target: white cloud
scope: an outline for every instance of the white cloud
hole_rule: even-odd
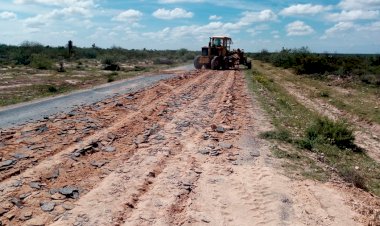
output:
[[[317,5],[307,4],[298,4],[296,5],[292,5],[289,7],[283,9],[280,13],[282,15],[288,16],[297,15],[313,15],[326,11],[330,10],[333,8],[330,6]]]
[[[291,23],[286,26],[287,34],[289,36],[301,36],[308,35],[314,32],[314,29],[308,25],[306,24],[302,21],[296,21]]]
[[[366,24],[356,24],[350,21],[348,22],[340,22],[336,24],[332,27],[326,30],[324,35],[320,38],[323,39],[332,38],[353,37],[357,37],[361,39],[365,38],[366,37],[368,38],[374,36],[378,36],[380,31],[380,21],[378,21]]]
[[[55,9],[45,14],[39,14],[35,16],[27,18],[23,20],[23,23],[25,27],[34,31],[38,31],[41,27],[47,26],[55,21],[64,21],[68,23],[69,23],[69,21],[73,22],[79,18],[83,19],[84,18],[82,17],[87,18],[85,21],[87,21],[85,24],[88,25],[88,19],[89,18],[92,17],[92,10],[87,8],[72,6],[73,7],[68,7],[60,9]],[[79,21],[83,22],[83,20]]]
[[[94,1],[95,0],[14,0],[14,3],[19,4],[37,4],[50,5],[64,7],[74,7],[72,6],[80,7],[84,7],[86,8],[91,7],[95,7],[96,5]]]
[[[159,3],[169,4],[176,3],[186,3],[184,2],[191,3],[195,3],[204,2],[204,0],[159,0]]]
[[[67,6],[72,6],[89,7],[95,6],[95,4],[94,0],[14,0],[13,2],[17,4],[37,4],[50,5],[66,7]]]
[[[143,33],[143,37],[157,37],[163,40],[179,40],[184,38],[188,38],[195,39],[199,41],[205,41],[209,37],[213,35],[228,35],[227,31],[228,32],[232,32],[224,27],[222,22],[216,21],[218,22],[211,22],[205,25],[199,26],[195,25],[185,26],[180,26],[171,28],[167,27],[162,30],[157,32],[153,32]]]
[[[5,12],[1,12],[0,15],[0,19],[8,20],[12,20],[17,19],[17,15],[15,13],[7,11],[3,11]]]
[[[247,29],[247,32],[250,33],[251,36],[256,36],[262,33],[262,31],[261,30],[251,29]]]
[[[374,22],[370,24],[365,26],[361,26],[357,28],[360,31],[380,31],[380,21],[375,21],[377,22]]]
[[[223,18],[221,16],[213,15],[212,14],[209,18],[209,20],[220,20]]]
[[[257,12],[251,12],[247,11],[243,13],[243,17],[240,19],[239,23],[242,24],[247,25],[251,24],[255,22],[262,22],[275,21],[277,20],[277,16],[272,10],[268,9]]]
[[[342,12],[338,13],[334,13],[327,15],[327,19],[328,19],[332,21],[346,21],[363,20],[367,20],[374,19],[378,18],[379,14],[379,11],[361,10],[352,10],[348,11],[344,10]]]
[[[117,21],[126,22],[135,23],[140,20],[143,15],[143,13],[137,10],[131,9],[124,11],[119,14],[116,16],[112,18],[112,20]]]
[[[227,29],[235,30],[235,31],[243,28],[244,27],[248,26],[256,22],[265,22],[276,21],[277,19],[277,15],[271,10],[267,9],[258,12],[248,11],[242,13],[242,16],[238,22],[234,23],[229,22],[223,25],[223,28]]]
[[[156,10],[152,15],[160,19],[169,20],[179,18],[192,18],[194,14],[191,12],[189,12],[181,8],[176,8],[172,10],[168,10],[163,8]]]
[[[39,28],[47,25],[48,23],[46,16],[47,15],[36,15],[38,16],[28,18],[24,20],[24,23],[25,27],[30,28]]]
[[[46,14],[40,14],[33,17],[30,17],[24,20],[24,22],[29,28],[29,26],[34,27],[39,27],[48,24],[54,19],[61,20],[63,16],[65,18],[72,19],[71,17],[76,15],[78,16],[91,17],[91,12],[88,10],[83,8],[69,7],[68,8],[58,9],[53,10],[50,12]]]
[[[380,9],[380,0],[343,0],[337,5],[340,7],[346,10],[350,10],[367,9],[371,10]]]
[[[326,30],[324,35],[320,38],[323,39],[325,39],[329,37],[335,36],[337,34],[342,35],[345,31],[352,30],[356,28],[356,25],[352,22],[339,22],[332,27]]]
[[[240,32],[239,31],[243,28],[251,25],[256,22],[262,22],[277,21],[277,15],[270,10],[264,10],[257,12],[246,12],[242,13],[241,18],[237,22],[233,23],[223,23],[219,21],[214,21],[204,25],[197,25],[181,26],[170,28],[168,27],[160,31],[156,32],[151,32],[143,33],[143,37],[151,37],[153,36],[161,38],[165,40],[173,40],[190,37],[199,41],[204,41],[209,37],[213,35],[227,35]],[[268,25],[263,24],[259,24],[253,28],[247,30],[252,34],[261,32],[261,31],[269,29]]]

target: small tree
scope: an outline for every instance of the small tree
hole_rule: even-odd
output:
[[[70,39],[68,42],[69,57],[71,57],[71,56],[73,52],[73,43]]]

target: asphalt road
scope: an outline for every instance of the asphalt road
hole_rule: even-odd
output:
[[[168,74],[159,74],[161,75],[140,76],[125,80],[98,86],[92,89],[79,91],[64,95],[15,105],[3,108],[0,108],[0,129],[4,129],[13,126],[24,124],[31,121],[41,120],[43,117],[62,112],[69,112],[77,107],[81,105],[95,103],[104,99],[120,94],[124,94],[134,92],[151,85],[161,80],[170,78],[176,75]]]

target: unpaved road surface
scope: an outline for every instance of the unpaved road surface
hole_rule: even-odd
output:
[[[136,91],[153,84],[160,80],[172,77],[170,74],[160,74],[162,75],[146,76],[141,76],[126,80],[103,85],[87,90],[72,93],[68,95],[64,95],[52,98],[48,98],[44,100],[39,100],[29,103],[8,107],[0,108],[0,128],[4,128],[16,125],[20,125],[28,121],[39,120],[46,116],[48,116],[62,112],[68,112],[81,105],[86,105],[91,104],[112,96]]]
[[[89,106],[79,108],[67,114],[63,113],[49,117],[41,121],[1,131],[0,148],[0,220],[3,225],[304,225],[360,225],[367,222],[365,211],[355,211],[368,204],[366,198],[370,199],[371,195],[357,191],[359,195],[353,196],[350,189],[345,189],[344,185],[324,184],[312,181],[297,181],[283,175],[278,163],[270,154],[270,144],[258,138],[260,132],[272,129],[268,119],[246,87],[242,71],[202,71],[183,72],[174,78],[159,82],[148,89],[107,99]]]

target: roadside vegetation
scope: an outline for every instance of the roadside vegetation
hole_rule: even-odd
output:
[[[296,85],[298,89],[302,89],[302,92],[312,99],[319,99],[328,103],[337,108],[370,122],[380,123],[380,55],[352,55],[330,54],[318,54],[310,53],[307,48],[302,48],[293,50],[285,49],[276,53],[270,53],[264,50],[262,52],[254,54],[254,58],[269,64],[262,66],[270,68],[269,63],[278,68],[271,67],[270,70],[283,82],[289,82]]]
[[[22,65],[35,67],[41,69],[49,69],[53,64],[63,60],[72,61],[87,59],[92,59],[103,60],[107,59],[112,61],[121,63],[126,62],[131,62],[136,63],[142,61],[151,61],[156,64],[173,64],[186,62],[190,60],[193,60],[197,52],[185,49],[173,50],[124,49],[116,46],[106,49],[96,47],[94,43],[92,47],[86,48],[75,47],[72,42],[70,47],[70,42],[65,46],[54,47],[48,46],[44,46],[39,43],[27,41],[18,46],[13,46],[0,44],[0,66],[9,65],[13,66]]]
[[[176,50],[168,50],[126,49],[119,47],[114,47],[106,49],[96,47],[94,43],[90,48],[84,48],[76,47],[74,42],[70,41],[64,46],[57,47],[45,46],[39,43],[27,41],[18,46],[0,45],[0,106],[4,106],[8,105],[63,93],[79,89],[89,88],[93,86],[135,76],[143,73],[156,71],[184,63],[193,59],[197,52],[184,49]]]
[[[266,132],[260,135],[266,139],[270,139],[274,141],[276,145],[273,145],[272,150],[274,156],[285,160],[284,167],[292,175],[296,177],[301,176],[322,181],[326,181],[337,176],[357,187],[374,193],[380,196],[380,164],[371,159],[365,152],[354,144],[355,137],[353,128],[346,121],[333,121],[315,112],[298,102],[296,98],[283,87],[283,81],[278,78],[272,70],[258,70],[257,68],[262,69],[265,65],[258,66],[260,62],[256,61],[253,66],[254,70],[246,72],[246,77],[250,87],[272,119],[275,130]],[[322,96],[331,95],[331,93],[327,92]]]
[[[277,67],[288,68],[292,68],[297,74],[310,75],[314,77],[322,78],[331,75],[342,78],[350,78],[368,85],[380,87],[380,55],[373,55],[357,54],[353,55],[349,54],[335,54],[327,53],[319,54],[310,52],[306,46],[298,49],[283,49],[278,52],[271,53],[266,50],[262,50],[261,52],[253,54],[252,55],[255,59],[269,63],[270,63]]]

